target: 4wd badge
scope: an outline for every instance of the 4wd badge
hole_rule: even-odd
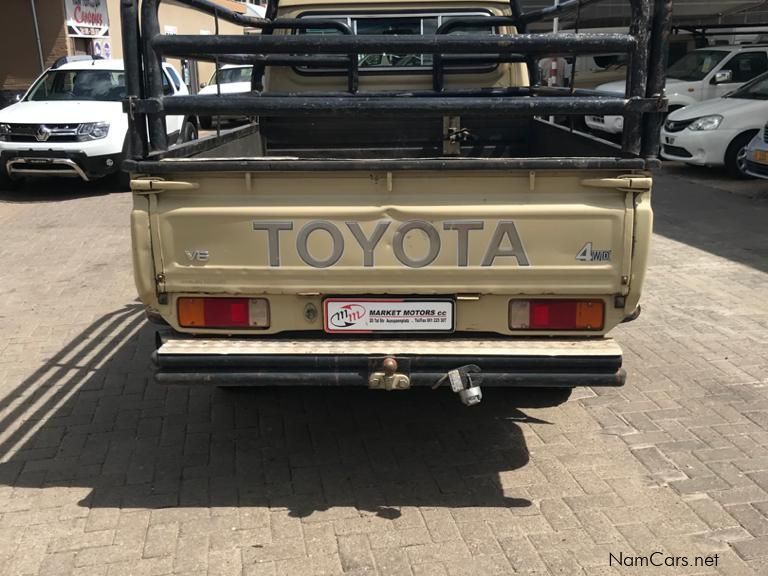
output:
[[[597,250],[593,249],[592,242],[588,242],[584,246],[578,253],[576,256],[576,260],[584,262],[607,262],[611,260],[611,250]]]

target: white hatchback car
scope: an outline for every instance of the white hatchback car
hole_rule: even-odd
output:
[[[726,96],[685,107],[669,114],[661,134],[662,149],[661,154],[663,158],[700,166],[724,166],[733,177],[742,178],[749,176],[745,166],[744,149],[763,126],[768,118],[768,72]]]

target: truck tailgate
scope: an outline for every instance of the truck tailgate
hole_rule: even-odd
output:
[[[533,293],[560,294],[627,294],[631,273],[636,191],[612,185],[620,175],[603,171],[497,172],[461,172],[327,173],[199,174],[181,173],[153,186],[157,190],[147,193],[154,267],[167,293],[301,293],[310,291],[325,294],[410,293]],[[650,228],[650,215],[643,223]]]

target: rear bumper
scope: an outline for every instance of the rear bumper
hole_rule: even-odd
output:
[[[411,386],[433,386],[452,370],[472,363],[481,369],[481,385],[492,387],[541,387],[622,386],[627,378],[622,365],[622,349],[610,338],[557,340],[546,339],[526,340],[503,338],[481,340],[456,338],[441,340],[411,339],[407,340],[331,339],[316,340],[271,338],[267,339],[190,338],[158,333],[158,345],[153,357],[156,366],[155,379],[160,384],[194,384],[246,386],[276,386],[299,385],[328,386],[366,386],[371,373],[379,369],[384,358],[396,358],[400,371],[410,376]]]

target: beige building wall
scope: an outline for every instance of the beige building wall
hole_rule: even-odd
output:
[[[215,21],[213,17],[185,7],[170,0],[162,3],[160,7],[160,28],[162,33],[187,34],[200,34],[207,33],[212,34],[216,31]],[[110,17],[110,34],[113,50],[113,58],[122,58],[122,38],[120,26],[120,0],[107,0]],[[199,61],[198,66],[199,82],[207,82],[215,70],[215,65]],[[243,34],[243,28],[219,19],[219,34]],[[229,0],[215,0],[223,6],[241,13],[246,12],[243,4]],[[181,64],[179,60],[169,58],[168,60],[181,72]]]
[[[31,8],[29,0],[2,0],[2,18],[0,18],[0,90],[22,90],[27,88],[41,72],[40,61]],[[36,0],[43,56],[45,67],[50,66],[56,59],[67,54],[68,49],[66,32],[63,0]]]
[[[1,0],[4,15],[0,20],[0,90],[25,90],[39,75],[41,71],[31,9],[29,0]],[[46,69],[59,57],[75,53],[75,39],[68,37],[65,24],[64,0],[35,0]],[[215,33],[215,24],[213,17],[186,8],[170,0],[161,3],[160,14],[161,30],[181,34],[199,34],[204,32]],[[113,58],[122,58],[122,38],[120,24],[120,0],[107,0],[109,19],[109,36]],[[207,82],[214,70],[214,65],[200,62],[198,66],[199,81]],[[221,20],[219,30],[221,34],[242,34],[244,29]],[[214,0],[223,6],[244,13],[246,8],[241,3],[230,0]],[[170,60],[180,71],[180,61]]]

